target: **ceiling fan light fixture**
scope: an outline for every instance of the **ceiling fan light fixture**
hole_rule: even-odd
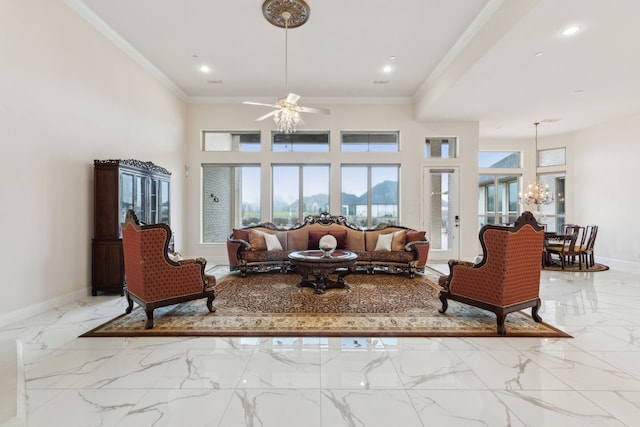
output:
[[[274,113],[274,122],[276,125],[278,132],[286,134],[290,134],[295,132],[298,124],[300,120],[299,112],[287,107],[284,107]]]
[[[308,5],[302,0],[265,0],[262,7],[263,14],[270,23],[278,27],[285,29],[285,62],[284,66],[285,74],[285,88],[288,92],[288,29],[297,27],[305,23],[308,19],[310,10]],[[301,121],[300,116],[300,112],[322,114],[330,114],[329,110],[320,108],[306,107],[297,104],[300,96],[294,93],[289,93],[285,99],[280,99],[273,105],[247,101],[244,104],[265,106],[277,108],[255,120],[260,121],[272,116],[279,133],[290,134],[296,132],[296,127]]]

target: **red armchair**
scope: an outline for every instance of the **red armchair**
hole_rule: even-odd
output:
[[[539,297],[540,265],[544,241],[544,232],[530,212],[524,212],[517,220],[514,227],[485,225],[479,234],[483,252],[483,260],[477,264],[453,260],[449,261],[450,275],[441,277],[440,283],[443,288],[439,295],[442,305],[441,314],[448,309],[448,300],[453,300],[478,307],[495,313],[497,318],[497,330],[500,335],[506,334],[505,319],[508,313],[531,307],[533,320],[537,322],[543,321],[537,313],[542,303]]]
[[[170,227],[165,224],[141,225],[134,212],[129,210],[122,226],[122,232],[126,285],[126,295],[128,302],[126,313],[131,313],[134,301],[140,305],[145,311],[147,316],[146,329],[152,329],[154,320],[153,312],[156,308],[179,303],[200,298],[207,298],[207,307],[211,313],[215,310],[212,303],[215,298],[214,286],[216,282],[215,277],[204,274],[206,260],[202,258],[174,262],[168,256],[168,246],[171,235]]]

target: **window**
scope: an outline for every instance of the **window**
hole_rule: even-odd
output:
[[[521,168],[520,159],[520,152],[510,152],[488,151],[480,151],[478,155],[478,164],[480,168]]]
[[[346,131],[341,133],[341,152],[399,152],[399,132],[364,132]]]
[[[306,131],[304,132],[298,132],[290,134],[278,133],[274,132],[272,135],[272,150],[275,152],[285,152],[289,151],[294,152],[329,152],[329,131],[323,131],[316,132],[310,131]]]
[[[202,197],[203,215],[203,234],[202,239],[204,243],[225,242],[231,228],[239,228],[260,223],[260,165],[202,165],[203,181],[203,193]]]
[[[376,166],[344,165],[342,169],[341,214],[345,216],[350,223],[359,225],[364,228],[373,227],[381,223],[398,224],[399,212],[399,180],[399,166]]]
[[[272,188],[273,200],[272,222],[277,226],[287,228],[301,222],[307,215],[316,215],[323,212],[330,212],[329,201],[329,177],[330,167],[326,165],[276,165],[272,166],[273,180]]]
[[[563,146],[563,148],[548,149],[540,150],[538,152],[538,166],[542,167],[549,166],[557,166],[566,164],[566,150]]]
[[[425,158],[457,158],[457,138],[453,137],[441,138],[430,138],[425,138],[425,149],[424,154]]]
[[[261,139],[259,131],[208,131],[202,131],[202,147],[204,151],[232,151],[255,152],[260,151],[260,147]]]
[[[548,205],[540,205],[537,213],[533,212],[540,223],[545,224],[547,231],[557,232],[561,232],[566,219],[565,208],[565,173],[557,173],[555,174],[540,174],[537,178],[540,183],[544,185],[549,185],[549,190],[553,197],[553,202]]]
[[[481,175],[479,178],[478,208],[479,216],[479,228],[486,224],[502,224],[513,223],[517,219],[518,211],[518,176],[511,175],[507,176],[497,175]]]

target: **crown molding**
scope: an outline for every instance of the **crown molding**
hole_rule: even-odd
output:
[[[189,97],[170,79],[156,67],[114,30],[108,25],[80,0],[64,0],[65,3],[79,15],[137,63],[157,79],[174,94],[184,101]]]
[[[340,104],[348,105],[364,105],[405,104],[414,104],[413,97],[304,97],[304,102],[301,104],[321,104],[326,105],[331,104],[342,105]],[[273,103],[277,101],[277,97],[255,97],[251,96],[243,97],[223,97],[191,96],[186,99],[189,104],[236,104],[251,100],[249,101],[268,103]]]

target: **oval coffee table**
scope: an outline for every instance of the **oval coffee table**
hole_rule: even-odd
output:
[[[323,294],[327,289],[342,288],[348,289],[348,284],[344,281],[344,277],[355,271],[357,255],[352,252],[344,250],[336,250],[329,256],[325,256],[323,251],[319,250],[293,251],[288,256],[294,270],[302,275],[302,280],[298,283],[297,287],[310,287],[314,289],[314,293],[319,294]],[[339,269],[346,269],[338,273],[337,280],[331,280],[328,276]],[[315,280],[309,280],[309,275],[314,276]]]

